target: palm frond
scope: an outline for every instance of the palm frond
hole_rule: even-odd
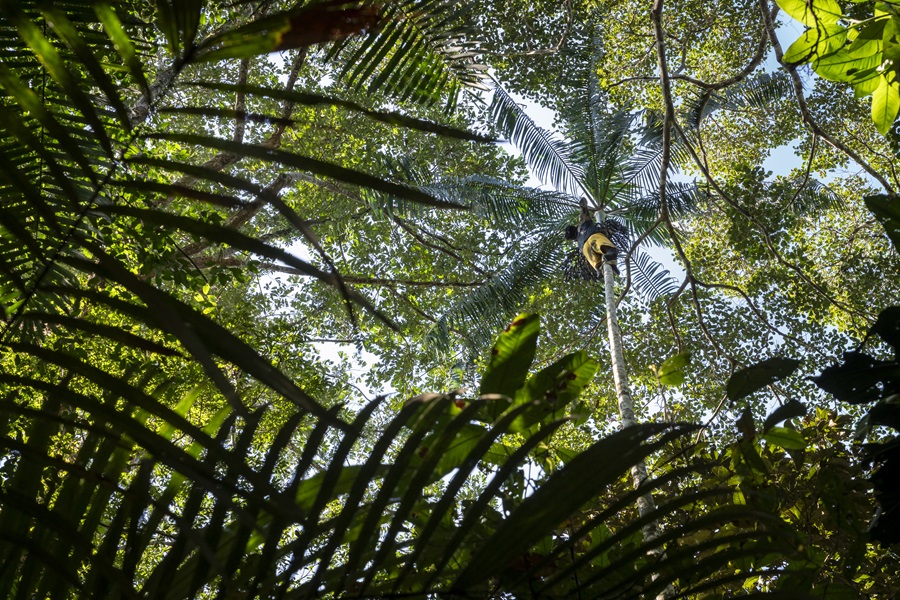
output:
[[[499,329],[524,307],[530,294],[536,286],[557,275],[565,253],[561,248],[562,235],[549,236],[547,231],[536,231],[526,237],[522,249],[518,250],[507,266],[492,276],[488,282],[463,298],[446,311],[428,337],[433,351],[442,352],[453,347],[455,332],[465,332],[462,342],[476,355],[489,343],[493,331]]]
[[[659,192],[654,190],[641,195],[636,195],[627,202],[618,202],[609,210],[607,214],[623,220],[629,232],[631,239],[636,239],[640,237],[655,223],[660,214],[661,208]],[[696,212],[706,193],[694,183],[679,182],[668,180],[666,184],[666,198],[668,213],[673,219],[679,219]],[[662,228],[658,228],[649,234],[648,239],[652,242],[663,246],[668,240],[666,232]]]
[[[403,0],[382,6],[382,25],[377,34],[361,40],[352,40],[337,46],[335,51],[345,63],[343,75],[350,84],[359,87],[366,85],[371,94],[383,89],[402,100],[411,99],[427,103],[437,102],[443,97],[449,97],[448,105],[454,104],[456,97],[464,86],[486,89],[486,67],[477,62],[478,46],[465,4],[450,0]]]
[[[282,425],[263,454],[248,465],[247,449],[259,445],[261,410],[240,419],[222,410],[203,431],[173,427],[151,432],[142,413],[124,414],[73,390],[59,399],[78,410],[60,415],[58,402],[30,408],[27,402],[5,402],[0,409],[5,422],[28,418],[24,443],[5,430],[0,438],[9,451],[0,517],[5,541],[0,547],[6,567],[0,578],[0,590],[33,589],[43,595],[97,596],[196,598],[210,593],[300,597],[347,594],[377,596],[393,593],[475,593],[501,574],[509,591],[529,588],[548,563],[557,565],[539,584],[552,596],[563,597],[580,590],[626,590],[624,598],[641,598],[649,572],[663,572],[670,582],[679,578],[665,563],[637,568],[652,542],[623,554],[639,521],[609,538],[606,521],[626,507],[630,494],[597,512],[595,499],[627,473],[630,466],[693,430],[683,425],[643,425],[604,438],[557,470],[530,496],[518,500],[506,515],[494,508],[508,493],[506,483],[530,462],[530,456],[563,422],[551,420],[513,445],[503,439],[517,419],[535,410],[531,402],[513,406],[488,426],[478,419],[487,401],[474,399],[459,411],[455,397],[443,395],[407,405],[373,436],[371,421],[382,400],[364,406],[348,431],[341,433],[318,424],[307,434],[308,421],[294,417]],[[715,512],[672,528],[664,539],[680,538],[749,516],[766,525],[767,550],[791,540],[775,518],[743,507]],[[553,552],[520,568],[518,560],[548,535],[555,540]],[[588,507],[591,517],[572,535],[556,531],[558,524]],[[70,435],[82,437],[81,451],[72,457],[53,443]],[[665,560],[676,566],[705,547],[683,548]],[[657,516],[704,498],[689,494],[676,499]],[[177,402],[179,413],[191,411],[202,394],[191,394]],[[572,553],[573,544],[594,534],[604,541]],[[493,477],[485,484],[478,472],[493,463]],[[286,473],[275,468],[286,455],[294,466]],[[732,559],[764,553],[752,545]],[[647,490],[669,483],[666,479],[648,482]],[[299,437],[306,440],[301,453],[293,451]],[[458,493],[465,488],[470,501],[461,503]],[[453,474],[445,485],[437,485],[443,474]],[[705,495],[730,496],[725,488]],[[618,554],[618,563],[597,569]],[[730,537],[717,536],[726,549]]]
[[[625,194],[617,194],[615,198],[617,203],[633,201],[635,197],[648,194],[659,189],[663,154],[662,123],[662,115],[653,111],[642,112],[643,124],[636,132],[636,146],[631,155],[627,160],[627,165],[624,169],[623,180],[626,185]],[[669,143],[669,168],[672,173],[677,173],[681,165],[691,164],[692,159],[685,143],[680,137],[673,137]]]
[[[566,130],[572,139],[571,152],[574,161],[581,166],[585,184],[599,204],[599,208],[604,209],[619,189],[624,179],[622,166],[627,163],[631,142],[634,115],[625,111],[612,112],[606,102],[606,98],[597,84],[596,77],[590,76],[583,83],[583,89],[580,95],[581,103],[580,110],[573,110],[567,115],[569,120]]]
[[[664,269],[661,264],[653,260],[647,253],[637,252],[632,254],[630,265],[632,278],[636,288],[646,302],[652,302],[660,298],[671,296],[679,287],[678,281],[670,275],[669,271]]]
[[[830,186],[814,179],[808,179],[800,177],[795,177],[783,183],[780,189],[782,196],[786,196],[790,203],[789,209],[799,215],[817,214],[823,211],[841,211],[847,206],[847,200],[838,193]]]
[[[226,248],[282,262],[339,290],[347,301],[367,308],[368,302],[342,282],[323,257],[324,269],[229,227],[230,221],[246,221],[267,205],[312,240],[304,219],[282,201],[278,193],[290,180],[283,169],[296,169],[355,186],[366,186],[408,201],[441,204],[440,200],[416,189],[279,148],[278,135],[263,144],[244,143],[224,134],[230,122],[251,118],[246,113],[214,111],[195,96],[174,95],[197,84],[213,92],[277,99],[286,107],[296,103],[337,105],[395,125],[451,135],[450,129],[400,115],[374,111],[343,101],[257,86],[231,86],[216,81],[182,82],[191,60],[213,61],[215,52],[242,56],[270,50],[281,34],[298,35],[298,22],[287,20],[289,28],[258,47],[240,46],[240,37],[215,36],[199,43],[201,3],[159,4],[159,21],[173,55],[159,65],[155,85],[136,49],[149,47],[159,32],[130,22],[126,13],[95,2],[75,3],[60,8],[4,5],[4,22],[16,25],[6,44],[17,60],[0,64],[0,113],[5,124],[0,134],[0,191],[6,199],[0,220],[0,274],[4,300],[3,347],[47,365],[47,370],[12,387],[27,395],[70,395],[80,384],[125,399],[132,410],[148,410],[152,380],[121,382],[120,363],[150,351],[176,360],[190,356],[233,411],[246,419],[252,399],[245,398],[227,372],[231,367],[253,378],[279,397],[338,427],[346,426],[245,342],[205,315],[197,303],[183,300],[184,288],[159,285],[168,274],[189,289],[204,277],[184,248]],[[57,349],[63,339],[91,346],[93,335],[110,362],[98,369],[95,357]],[[234,211],[224,224],[209,212],[172,206],[173,198],[190,198],[211,208],[224,207]],[[259,161],[274,180],[271,185],[260,184],[258,171],[224,171],[224,167],[251,160]],[[175,116],[197,131],[214,131],[209,135],[170,132],[159,115]],[[283,110],[251,117],[283,129],[292,122]],[[189,149],[215,155],[215,161],[198,166],[183,158]],[[262,19],[251,26],[271,32],[279,20]],[[114,325],[104,324],[102,315],[114,315]],[[169,419],[169,413],[154,413],[156,418]],[[115,65],[120,57],[127,69]]]
[[[787,73],[779,71],[774,73],[761,73],[746,79],[735,85],[731,86],[720,92],[714,92],[708,91],[700,94],[683,108],[687,116],[686,122],[694,128],[699,127],[702,121],[717,110],[741,111],[747,109],[756,109],[769,107],[776,101],[794,94],[792,84]]]
[[[526,229],[555,227],[561,222],[572,217],[573,210],[578,206],[577,200],[570,195],[552,190],[513,185],[501,180],[486,176],[473,176],[458,180],[441,182],[440,189],[429,188],[437,194],[462,201],[467,201],[469,206],[474,213],[485,218],[491,226],[501,229],[508,227],[517,227]]]
[[[489,111],[491,119],[501,133],[506,136],[522,153],[527,163],[534,171],[538,178],[560,191],[578,197],[590,194],[582,183],[583,169],[573,160],[568,144],[537,125],[502,87],[495,86],[492,102]]]

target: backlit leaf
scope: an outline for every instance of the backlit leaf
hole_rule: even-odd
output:
[[[760,437],[770,444],[789,450],[804,450],[807,446],[807,442],[798,431],[782,427],[774,427]]]
[[[747,396],[760,389],[793,373],[800,364],[798,360],[780,357],[774,357],[733,373],[727,384],[726,389],[729,400],[734,401]]]
[[[885,135],[889,132],[900,110],[900,83],[896,79],[891,83],[883,76],[873,94],[872,105],[872,118],[879,132]]]

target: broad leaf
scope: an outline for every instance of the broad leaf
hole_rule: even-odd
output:
[[[790,63],[804,63],[826,55],[842,46],[847,38],[847,30],[839,25],[829,24],[817,28],[807,29],[788,49],[784,54],[783,59]]]
[[[804,450],[807,446],[807,442],[799,432],[795,430],[782,427],[774,427],[760,437],[768,443],[790,450]]]
[[[889,132],[900,110],[900,82],[894,76],[890,82],[887,77],[882,76],[877,87],[873,93],[872,106],[872,118],[879,132],[885,135]]]
[[[797,400],[793,399],[782,405],[777,408],[765,419],[763,427],[764,432],[769,430],[778,423],[787,419],[803,416],[807,414],[807,409],[805,405]]]
[[[569,404],[577,399],[583,389],[593,378],[600,365],[583,351],[578,351],[559,360],[530,377],[525,384],[517,393],[514,400],[514,404],[532,404],[531,408],[512,424],[512,430],[517,431],[530,427],[539,422],[544,422],[549,419],[559,419],[569,413]]]
[[[523,314],[517,317],[499,337],[492,349],[489,363],[481,383],[479,394],[499,394],[512,399],[525,382],[528,372],[534,359],[540,327],[539,316]]]
[[[780,357],[773,357],[734,373],[727,383],[726,388],[727,395],[730,400],[734,401],[747,396],[793,373],[800,364],[799,360]]]
[[[808,27],[813,28],[826,24],[833,24],[838,22],[842,15],[842,10],[836,0],[776,0],[779,7],[792,17]]]
[[[855,404],[869,403],[891,395],[900,391],[900,366],[897,362],[879,360],[858,351],[844,353],[844,363],[827,367],[819,376],[811,378],[821,389],[835,396],[838,400]]]
[[[677,386],[683,384],[685,380],[684,368],[689,364],[692,354],[689,350],[675,355],[665,360],[656,371],[657,378],[661,384],[671,386]]]
[[[866,205],[872,212],[884,228],[895,249],[900,249],[900,198],[892,196],[882,195],[865,196],[864,201]]]

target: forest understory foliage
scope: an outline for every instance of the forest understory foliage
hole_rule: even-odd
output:
[[[790,598],[897,598],[900,566],[900,257],[900,2],[864,1],[380,0],[74,0],[0,2],[0,596],[14,598],[724,598],[763,595]],[[604,249],[586,253],[566,230],[589,217],[603,234]]]

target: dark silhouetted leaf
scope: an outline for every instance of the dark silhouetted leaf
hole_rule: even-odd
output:
[[[765,420],[763,427],[763,432],[767,431],[779,423],[787,419],[803,416],[807,414],[807,407],[798,400],[792,399],[783,405],[775,409]]]
[[[800,364],[798,360],[780,357],[773,357],[734,373],[727,383],[726,390],[728,398],[733,401],[743,398],[774,382],[787,377],[795,371]]]
[[[895,248],[900,248],[900,198],[895,196],[881,195],[866,196],[864,200],[866,205],[873,213],[884,228],[888,236],[891,240]]]
[[[900,358],[900,306],[893,306],[884,309],[879,315],[874,324],[870,327],[867,338],[873,334],[877,335],[894,348],[895,357]]]
[[[838,400],[854,404],[873,402],[900,390],[900,365],[893,361],[881,361],[859,351],[844,352],[844,362],[827,368],[818,376],[810,378],[822,389],[835,396]]]

